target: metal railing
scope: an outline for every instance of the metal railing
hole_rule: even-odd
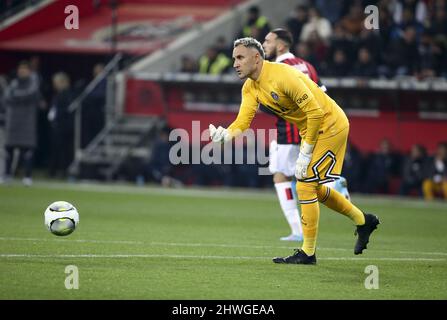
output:
[[[117,53],[109,62],[105,67],[102,72],[91,81],[82,92],[70,105],[68,109],[70,113],[74,113],[75,122],[74,127],[74,159],[73,163],[70,167],[70,172],[75,175],[78,170],[77,166],[82,158],[82,106],[84,101],[98,85],[102,81],[111,74],[112,74],[109,84],[114,82],[116,73],[118,70],[118,64],[121,60],[123,56],[122,53]],[[108,99],[106,99],[105,126],[109,128],[111,119],[110,114],[107,110],[113,110],[114,100],[109,98],[113,96],[113,89],[114,85],[107,85],[107,91],[112,91],[112,93],[108,95]]]

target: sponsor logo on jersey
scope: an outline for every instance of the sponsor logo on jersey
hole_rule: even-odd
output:
[[[306,95],[305,93],[302,97],[298,98],[297,103],[298,104],[300,104],[305,101],[308,97],[307,93]]]
[[[277,101],[279,100],[279,98],[278,94],[274,93],[276,92],[271,92],[271,95],[274,100]]]

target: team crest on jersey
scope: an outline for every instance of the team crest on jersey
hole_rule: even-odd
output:
[[[278,94],[274,93],[276,92],[271,92],[271,95],[274,100],[277,101],[279,100],[279,98]]]

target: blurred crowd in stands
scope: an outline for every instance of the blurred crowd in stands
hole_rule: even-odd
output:
[[[428,154],[424,146],[417,144],[413,146],[408,154],[396,152],[388,139],[383,139],[376,152],[362,153],[353,144],[348,144],[342,174],[347,179],[349,191],[368,194],[395,194],[406,196],[422,197],[427,200],[438,198],[447,199],[447,141],[440,143],[433,154]],[[166,128],[157,141],[150,160],[141,167],[137,174],[139,181],[151,181],[167,186],[173,186],[180,184],[203,186],[214,186],[268,188],[272,187],[272,180],[270,175],[259,175],[259,169],[263,167],[257,162],[249,165],[247,159],[254,148],[249,148],[244,143],[243,150],[244,160],[242,164],[215,164],[207,164],[171,165],[169,159],[169,151],[175,142],[169,141],[168,136],[170,130]],[[232,154],[235,154],[234,144]],[[223,157],[221,163],[225,163]]]
[[[315,65],[322,76],[335,76],[392,77],[402,75],[413,75],[419,78],[447,76],[446,44],[447,40],[446,0],[352,1],[324,1],[314,0],[311,5],[302,2],[283,23],[292,32],[295,42],[294,53]],[[21,173],[25,185],[32,185],[32,173],[37,153],[46,153],[45,162],[40,164],[49,177],[67,177],[67,169],[73,158],[74,115],[68,108],[90,80],[102,72],[104,65],[96,64],[92,71],[91,78],[79,83],[71,80],[70,75],[63,71],[50,74],[44,71],[38,56],[33,56],[18,65],[10,74],[0,75],[0,182],[6,182]],[[384,139],[375,153],[364,154],[353,145],[349,145],[345,159],[343,172],[351,192],[374,193],[388,193],[419,196],[429,200],[439,196],[447,198],[447,143],[440,143],[434,154],[427,154],[423,145],[414,145],[408,155],[395,152],[389,141]],[[147,163],[142,163],[130,179],[137,177],[137,183],[154,182],[167,186],[174,186],[180,184],[205,186],[216,185],[263,188],[272,186],[272,178],[267,175],[258,175],[259,164],[222,164],[172,165],[169,160],[169,151],[173,143],[168,140],[169,128],[160,133]],[[231,47],[223,37],[219,37],[213,45],[197,60],[188,56],[182,57],[182,71],[217,74],[232,72]],[[83,103],[82,147],[86,145],[104,126],[106,82],[102,81]],[[250,7],[245,25],[236,37],[253,36],[263,42],[265,36],[272,27],[267,17],[263,15],[257,7]],[[368,30],[364,28],[364,6],[373,3],[379,7],[380,30]],[[3,13],[7,5],[15,1],[0,1]]]
[[[291,31],[295,45],[291,48],[292,53],[315,66],[320,76],[327,77],[392,78],[402,76],[413,76],[419,79],[438,77],[447,78],[447,0],[379,0],[375,1],[351,0],[327,1],[320,0],[310,1],[299,1],[294,11],[283,22],[282,26],[273,26],[266,15],[255,5],[248,9],[245,23],[235,38],[251,36],[263,43],[266,36],[271,29],[281,27]],[[387,139],[382,142],[376,153],[363,154],[351,144],[348,149],[344,164],[343,175],[347,178],[350,191],[366,193],[387,193],[422,196],[426,199],[433,199],[436,194],[447,198],[447,143],[441,143],[434,155],[428,155],[422,145],[414,145],[408,155],[395,152]],[[256,174],[258,167],[248,165],[239,166],[217,166],[213,169],[201,170],[190,169],[188,178],[192,183],[205,184],[220,183],[226,185],[261,187],[271,182]],[[180,72],[215,74],[232,73],[232,43],[227,43],[223,35],[196,60],[191,56],[182,56]],[[365,29],[365,7],[374,4],[378,9],[379,29]],[[207,174],[207,170],[211,172],[220,172],[220,175]]]
[[[62,71],[51,74],[42,71],[39,56],[31,56],[30,59],[21,61],[16,68],[6,75],[0,75],[0,183],[7,183],[23,168],[23,183],[31,186],[33,169],[38,156],[44,163],[40,163],[49,170],[46,174],[50,177],[67,178],[68,174],[67,170],[74,157],[74,112],[69,110],[70,105],[85,87],[88,81],[96,77],[104,68],[103,64],[96,64],[93,68],[91,78],[72,83],[69,75]],[[106,92],[106,81],[104,78],[87,97],[82,104],[82,139],[81,143],[83,147],[97,135],[104,125],[104,119]]]
[[[327,1],[321,0],[309,1],[301,0],[290,16],[286,18],[281,26],[272,26],[267,15],[262,13],[255,5],[248,10],[246,20],[242,29],[235,37],[251,36],[263,42],[266,34],[273,28],[281,27],[287,29],[293,34],[294,43],[291,52],[314,65],[320,76],[333,77],[351,76],[356,77],[378,77],[389,78],[401,76],[414,76],[420,79],[435,77],[447,77],[447,0],[347,0]],[[231,58],[232,44],[226,42],[224,37],[219,37],[216,41],[197,61],[192,56],[183,56],[181,71],[220,74],[230,71],[232,63]],[[367,16],[364,9],[369,5],[375,5],[378,9],[378,29],[366,29],[364,23]]]

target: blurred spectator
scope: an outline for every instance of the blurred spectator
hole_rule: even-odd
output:
[[[345,157],[343,164],[343,168],[342,173],[348,182],[348,187],[351,192],[357,192],[361,191],[363,180],[363,165],[362,156],[359,150],[353,144],[348,141]]]
[[[326,1],[322,0],[308,1],[299,1],[285,24],[292,33],[295,45],[291,52],[305,58],[320,69],[323,75],[344,77],[353,75],[367,77],[415,76],[421,79],[438,76],[447,76],[447,35],[446,0],[425,0],[352,0]],[[268,19],[261,15],[258,6],[253,6],[248,11],[247,22],[238,37],[253,36],[262,42],[268,30]],[[376,5],[379,9],[379,30],[369,30],[364,27],[365,14],[364,9],[367,5]],[[222,43],[217,42],[214,46],[220,53],[224,53],[231,58],[231,51],[225,45],[225,41],[222,36]],[[185,60],[183,70],[187,71],[193,69],[189,61]],[[205,66],[201,69],[209,69],[209,58],[203,58]],[[313,7],[307,7],[311,3]],[[261,26],[265,27],[263,32]]]
[[[227,187],[231,187],[236,185],[237,175],[237,167],[234,163],[235,155],[235,146],[231,143],[226,144],[222,144],[218,147],[220,147],[220,160],[218,155],[214,156],[214,148],[206,154],[210,156],[217,161],[220,161],[220,165],[218,162],[214,162],[210,164],[201,163],[200,166],[195,165],[195,168],[199,170],[198,177],[196,182],[200,185],[221,185]],[[229,161],[228,154],[230,154],[233,160],[229,164],[228,161]],[[206,145],[202,145],[202,153]]]
[[[181,58],[181,65],[180,72],[187,73],[196,73],[198,72],[198,68],[195,59],[188,55],[183,55]]]
[[[386,139],[383,139],[380,144],[380,148],[378,153],[372,155],[369,160],[368,167],[367,178],[365,181],[365,191],[369,193],[389,193],[390,182],[393,176],[397,176],[397,172],[399,165],[399,156],[392,151],[390,142]]]
[[[426,165],[425,170],[425,178],[423,182],[423,195],[426,200],[432,200],[438,195],[447,200],[447,143],[440,143],[437,148],[435,155],[429,159]]]
[[[355,46],[354,40],[351,34],[347,33],[344,28],[341,24],[336,24],[334,27],[333,32],[330,38],[330,46],[328,52],[328,57],[333,57],[335,50],[342,50],[345,54],[348,60],[352,61],[356,59],[356,55]]]
[[[261,181],[260,176],[258,173],[258,165],[256,162],[256,142],[250,139],[244,139],[243,143],[238,145],[235,141],[236,154],[239,153],[242,157],[242,163],[235,166],[235,179],[234,183],[236,186],[243,187],[255,188],[260,187],[260,183]]]
[[[221,172],[220,168],[221,164],[217,164],[213,162],[209,163],[205,163],[201,160],[200,163],[192,163],[189,169],[189,176],[187,180],[191,181],[193,185],[202,186],[220,185],[222,182]],[[199,149],[201,153],[203,149],[203,145],[193,141],[189,151],[190,157],[191,160],[193,156],[193,152],[198,152]],[[211,149],[207,154],[211,159],[215,159],[214,149]]]
[[[312,52],[307,42],[299,42],[295,47],[295,55],[300,58],[307,61],[317,69],[319,69],[318,61],[317,60],[315,56]]]
[[[325,42],[328,42],[330,37],[332,33],[332,27],[328,19],[324,18],[316,7],[311,7],[309,10],[309,19],[307,23],[303,27],[300,37],[300,41],[308,41],[312,40],[313,34],[315,33],[317,37]]]
[[[47,166],[47,162],[49,153],[49,145],[48,141],[49,133],[49,127],[47,119],[47,115],[49,107],[49,101],[51,101],[52,93],[51,79],[46,71],[44,66],[42,63],[41,55],[32,55],[29,59],[30,66],[32,71],[32,75],[37,78],[42,98],[39,104],[40,108],[38,115],[38,125],[37,123],[38,130],[37,145],[40,147],[35,150],[34,157],[34,162],[35,166]]]
[[[315,0],[315,6],[320,10],[321,14],[325,17],[333,24],[341,19],[339,18],[344,15],[347,9],[351,4],[352,1],[348,0],[326,1],[328,0]]]
[[[349,11],[349,12],[346,16],[342,18],[340,22],[339,22],[348,33],[354,36],[358,36],[363,29],[365,29],[364,24],[364,20],[365,18],[363,10],[364,10],[360,3],[356,3],[356,4],[350,6]]]
[[[385,0],[385,2],[381,2],[379,5],[379,30],[378,30],[380,38],[381,38],[382,48],[388,48],[391,40],[391,34],[394,27],[394,24],[391,12],[389,10],[387,5]]]
[[[399,191],[400,195],[409,195],[411,191],[416,190],[418,195],[422,196],[422,184],[424,177],[424,166],[426,159],[426,152],[425,148],[421,145],[413,145],[411,149],[410,155],[405,159],[402,172],[402,180]]]
[[[237,166],[239,165],[234,165],[235,153],[235,145],[231,143],[222,144],[221,151],[221,163],[218,167],[218,174],[220,175],[223,186],[228,187],[235,186],[237,178]],[[230,163],[228,163],[228,154],[231,154],[233,161]]]
[[[54,94],[50,110],[48,114],[48,118],[50,125],[50,147],[49,170],[49,174],[52,178],[60,173],[62,177],[66,177],[66,171],[73,158],[73,144],[74,118],[73,113],[69,112],[68,108],[75,97],[71,88],[70,80],[67,74],[63,72],[60,72],[53,75],[52,81],[54,90]]]
[[[436,36],[434,39],[432,47],[433,57],[433,65],[437,75],[446,78],[447,76],[447,38],[444,38],[444,36]]]
[[[29,60],[30,66],[33,76],[37,77],[38,82],[39,80],[39,85],[40,91],[43,97],[41,102],[40,102],[42,109],[46,109],[47,107],[47,102],[49,99],[51,95],[51,90],[48,79],[44,79],[44,73],[45,73],[42,69],[41,60],[40,56],[34,55],[32,55]]]
[[[44,81],[42,77],[42,74],[40,69],[41,67],[41,61],[39,56],[34,55],[30,57],[29,61],[31,70],[32,70],[33,76],[36,76],[39,82],[39,85],[42,86]]]
[[[261,15],[260,10],[258,6],[251,6],[248,11],[247,19],[243,27],[239,37],[252,37],[256,39],[262,43],[265,37],[268,33],[271,28],[268,20],[265,16]]]
[[[323,74],[327,76],[334,77],[341,77],[350,75],[351,69],[351,65],[348,60],[344,51],[340,49],[336,49],[334,52],[332,57],[330,57],[330,60],[326,68],[323,69]]]
[[[318,61],[324,61],[328,55],[329,45],[329,43],[320,37],[318,33],[314,31],[310,34],[309,38],[308,43],[312,49],[312,51],[316,57]]]
[[[402,38],[393,41],[387,51],[389,53],[386,59],[391,66],[394,70],[396,75],[415,75],[419,69],[420,63],[420,58],[418,49],[418,45],[416,39],[416,31],[413,27],[409,26],[405,30]]]
[[[83,102],[82,109],[82,146],[84,147],[93,140],[95,136],[103,129],[105,122],[105,110],[106,100],[107,80],[107,76],[100,81]],[[94,79],[102,73],[105,67],[102,63],[94,65],[92,72],[92,79]]]
[[[174,167],[170,160],[169,155],[171,147],[171,143],[169,140],[169,136],[171,129],[167,127],[164,127],[154,141],[149,162],[144,165],[142,172],[137,178],[137,183],[142,184],[147,179],[158,183],[165,187],[175,187],[181,185],[181,182],[177,179],[173,177],[174,173],[173,172]]]
[[[443,36],[444,38],[447,37],[447,15],[446,13],[447,7],[443,7],[445,8],[440,8],[434,12],[434,19],[432,19],[431,24],[429,30],[434,34],[438,34]]]
[[[4,95],[8,85],[6,79],[3,75],[0,74],[0,179],[3,179],[3,175],[5,168],[4,169],[5,161],[5,151],[4,147],[5,141],[5,134],[4,130],[5,124],[5,116]]]
[[[295,7],[295,8],[292,16],[286,20],[286,26],[288,30],[292,33],[293,37],[293,43],[299,43],[300,36],[304,25],[307,22],[308,18],[308,8],[303,5],[299,5]]]
[[[352,71],[351,75],[358,77],[370,78],[374,78],[377,77],[378,73],[378,71],[377,73],[378,68],[377,64],[373,61],[372,57],[368,49],[364,47],[358,51],[358,57],[357,62],[356,62]]]
[[[436,60],[435,56],[436,52],[436,48],[433,39],[432,35],[428,32],[424,32],[421,37],[421,40],[419,44],[418,49],[420,57],[420,72],[419,77],[422,78],[432,77],[436,76],[436,65],[435,67]]]
[[[436,10],[434,14],[434,18],[430,27],[429,31],[433,36],[433,48],[434,69],[439,76],[447,77],[447,17],[446,13],[447,9],[447,5],[444,1],[444,6],[439,6],[438,10]]]
[[[401,22],[395,24],[391,31],[391,38],[394,39],[398,39],[402,37],[406,30],[410,27],[414,28],[417,41],[424,30],[424,26],[414,18],[414,15],[411,9],[404,9],[403,14],[403,18]]]
[[[420,0],[398,0],[395,4],[393,9],[394,13],[393,18],[396,24],[400,24],[405,18],[405,11],[410,12],[414,16],[416,21],[421,24],[425,23],[427,15],[427,7],[424,1]]]
[[[230,59],[224,54],[219,52],[216,47],[210,47],[203,56],[200,57],[199,62],[199,72],[202,73],[213,74],[215,75],[224,73],[230,70],[232,63]]]
[[[17,149],[19,157],[17,163],[19,163],[21,157],[24,162],[25,171],[23,183],[28,186],[32,184],[33,157],[35,149],[37,146],[37,111],[39,107],[39,101],[41,101],[41,94],[39,90],[39,84],[36,77],[32,75],[32,71],[28,61],[23,61],[19,63],[17,71],[17,78],[13,79],[6,90],[5,96],[6,118],[6,140],[5,145],[7,153],[6,157],[5,174],[5,179],[9,181],[14,174],[13,162]]]
[[[8,85],[6,77],[1,74],[0,75],[0,126],[4,125],[5,108],[4,103],[4,98]]]
[[[384,50],[383,42],[379,34],[376,30],[371,30],[364,28],[360,33],[358,39],[357,37],[356,46],[358,48],[365,47],[369,52],[371,56],[372,61],[378,64],[382,61],[381,55]]]
[[[215,47],[219,54],[223,54],[227,57],[232,57],[232,52],[233,48],[232,45],[229,45],[226,40],[224,36],[218,36],[215,43]]]

